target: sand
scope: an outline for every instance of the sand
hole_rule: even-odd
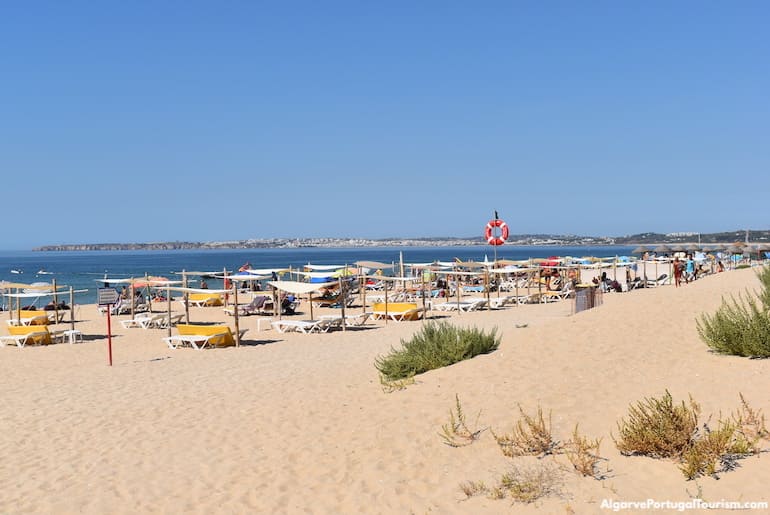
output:
[[[739,406],[739,392],[754,406],[770,414],[770,361],[712,355],[696,334],[695,317],[718,308],[721,296],[759,287],[753,270],[739,270],[707,277],[683,288],[666,287],[605,295],[603,306],[573,316],[571,301],[441,316],[455,324],[498,329],[503,338],[498,351],[419,376],[404,390],[385,393],[372,362],[420,328],[421,322],[372,323],[360,330],[309,335],[256,331],[256,315],[240,319],[248,330],[243,347],[211,350],[169,349],[161,339],[166,330],[123,329],[113,316],[113,367],[107,367],[106,319],[92,306],[81,306],[75,311],[86,340],[83,344],[0,349],[0,382],[3,394],[0,451],[0,513],[460,513],[600,513],[603,499],[622,501],[687,501],[699,493],[707,500],[768,501],[770,456],[743,459],[736,471],[687,482],[673,461],[621,456],[610,437],[632,402],[669,391],[677,401],[691,394],[707,414],[727,414]],[[584,478],[570,472],[566,459],[505,458],[488,429],[470,447],[452,448],[438,435],[458,395],[471,423],[500,433],[509,432],[518,416],[518,404],[531,413],[539,406],[552,413],[554,435],[564,441],[577,423],[584,434],[601,440],[603,480]],[[526,506],[480,496],[467,499],[458,486],[469,479],[491,485],[514,465],[523,468],[551,463],[560,482],[556,494]],[[234,321],[218,308],[192,308],[193,321]]]

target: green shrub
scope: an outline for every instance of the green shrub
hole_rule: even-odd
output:
[[[551,413],[546,423],[543,415],[542,408],[538,406],[536,415],[530,415],[524,412],[523,408],[519,405],[519,410],[521,417],[514,426],[512,433],[499,435],[492,433],[504,455],[509,457],[526,456],[544,456],[561,450],[559,443],[554,440],[551,429]]]
[[[459,447],[469,445],[478,439],[483,429],[476,429],[478,421],[481,412],[477,415],[473,430],[467,424],[464,411],[459,400],[459,395],[456,394],[456,412],[450,409],[450,419],[448,424],[442,425],[442,432],[439,434],[447,445],[454,447]]]
[[[723,299],[721,307],[712,315],[704,314],[696,321],[698,334],[712,350],[718,353],[749,357],[770,357],[770,315],[767,310],[759,307],[755,299],[748,295],[744,299],[737,302],[734,297],[730,303]],[[765,289],[761,296],[762,302],[769,302],[766,298],[770,294],[770,290]]]
[[[667,390],[665,394],[661,399],[651,398],[638,402],[636,406],[629,406],[629,420],[622,419],[618,424],[619,436],[615,442],[618,449],[623,455],[643,455],[657,458],[680,457],[684,451],[690,447],[697,427],[700,408],[691,398],[689,406],[683,402],[679,405],[674,404],[670,394]]]
[[[471,358],[477,355],[492,352],[498,348],[500,340],[493,328],[488,334],[476,328],[458,328],[445,322],[428,322],[407,342],[401,339],[402,349],[398,350],[392,348],[391,353],[385,356],[378,356],[375,361],[375,366],[387,381],[395,381]]]
[[[737,465],[736,461],[749,455],[761,453],[759,441],[770,437],[765,425],[764,415],[758,410],[752,409],[741,394],[741,407],[729,418],[719,420],[715,429],[710,428],[710,420],[699,426],[700,407],[691,397],[688,407],[684,402],[676,406],[667,390],[662,399],[649,398],[629,408],[629,421],[622,420],[619,424],[620,438],[614,442],[623,455],[644,455],[656,458],[673,458],[679,462],[679,468],[689,480],[705,475],[713,475],[734,469]]]
[[[515,502],[530,504],[546,496],[557,496],[561,494],[560,488],[562,481],[561,472],[559,468],[544,463],[540,463],[532,468],[520,468],[515,466],[500,478],[499,484],[495,490],[497,492],[495,496],[508,496]]]
[[[770,267],[766,266],[761,266],[756,272],[762,288],[759,297],[765,312],[770,311]]]
[[[691,480],[703,475],[714,475],[718,472],[723,461],[727,459],[736,429],[735,424],[730,421],[720,421],[718,429],[712,430],[704,423],[703,434],[695,436],[691,444],[682,454],[680,468],[686,478]]]

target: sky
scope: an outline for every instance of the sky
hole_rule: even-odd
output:
[[[37,1],[0,3],[0,158],[3,224],[0,249],[27,249],[41,245],[113,242],[216,241],[258,238],[480,236],[496,210],[514,234],[628,235],[643,232],[709,232],[769,228],[770,164],[770,39],[767,34],[770,4],[764,1],[439,1],[346,2],[340,1]]]

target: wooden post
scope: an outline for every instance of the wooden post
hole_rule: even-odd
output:
[[[52,281],[53,291],[54,310],[55,316],[55,323],[59,323],[58,311],[59,311],[58,307],[57,286],[57,285],[55,277]]]
[[[17,318],[16,325],[21,325],[20,319],[21,303],[21,297],[17,297]],[[17,288],[17,294],[19,294],[21,290],[20,288]]]
[[[516,302],[515,306],[518,307],[519,303],[520,305],[519,298],[519,280],[515,273],[514,274],[514,280],[515,288]]]
[[[427,311],[426,301],[425,288],[425,273],[424,270],[421,274],[421,290],[423,309],[425,311]],[[424,321],[426,317],[424,315],[423,317],[423,321]]]
[[[70,315],[71,328],[74,332],[75,327],[74,314],[75,305],[74,304],[74,291],[71,285],[70,288],[70,311],[71,317]]]
[[[362,313],[365,313],[366,309],[366,278],[363,273],[363,267],[359,267],[359,286],[362,308]]]
[[[185,291],[183,295],[184,302],[185,308],[185,320],[188,325],[190,321],[189,312],[189,292]],[[186,271],[183,269],[182,273],[183,281],[183,287],[186,289],[188,286]]]
[[[167,307],[167,332],[169,337],[171,337],[171,302],[170,285],[170,281],[167,285],[166,293]]]
[[[387,326],[388,320],[388,281],[383,279],[385,296],[384,298],[385,310],[385,323]]]
[[[150,286],[149,277],[147,272],[145,272],[145,285],[144,289],[146,290],[147,294],[147,303],[149,312],[152,313],[152,298]]]
[[[234,280],[233,284],[234,296],[234,315],[235,331],[236,347],[240,346],[239,316],[238,299],[238,288]]]
[[[347,294],[345,286],[344,279],[340,277],[340,292],[339,297],[341,300],[341,305],[340,303],[341,309],[342,323],[341,325],[343,332],[346,331],[346,325],[345,314],[347,298]]]

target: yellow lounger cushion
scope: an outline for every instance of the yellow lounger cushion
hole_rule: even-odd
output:
[[[189,301],[196,303],[200,303],[207,306],[221,306],[223,303],[221,295],[217,294],[203,293],[189,293]]]
[[[418,320],[420,316],[420,312],[416,303],[399,302],[387,303],[387,310],[388,314],[394,314],[408,312],[413,310],[414,312],[404,319],[407,320]],[[372,306],[372,310],[374,314],[385,313],[386,309],[386,303],[374,303]]]
[[[36,325],[47,325],[49,321],[49,312],[42,310],[20,310],[20,315],[18,316],[22,319],[35,319],[30,323]]]
[[[46,326],[10,326],[8,329],[10,335],[15,336],[27,335],[33,333],[41,333],[32,338],[34,344],[51,344],[52,342],[51,335]]]
[[[235,345],[235,341],[231,329],[226,325],[207,325],[185,324],[177,324],[177,329],[180,335],[187,336],[191,335],[206,336],[211,336],[218,335],[208,340],[209,345],[214,346],[228,346]]]

